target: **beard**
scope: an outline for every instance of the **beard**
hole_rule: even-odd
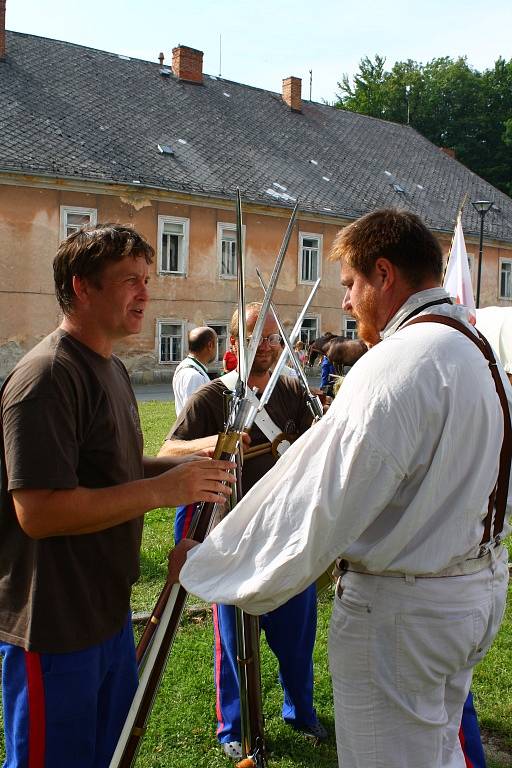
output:
[[[378,324],[378,309],[376,296],[373,290],[369,289],[360,300],[356,311],[352,310],[357,323],[357,329],[358,337],[364,341],[367,346],[371,347],[380,341],[380,336]]]

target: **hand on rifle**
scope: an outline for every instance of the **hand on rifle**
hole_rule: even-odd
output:
[[[231,487],[235,480],[234,471],[236,464],[232,462],[205,458],[198,459],[181,463],[177,466],[159,475],[152,480],[155,490],[155,507],[168,506],[176,506],[203,501],[223,504],[233,491]]]
[[[179,582],[179,576],[182,568],[187,558],[188,551],[198,545],[198,542],[191,539],[184,538],[169,552],[168,561],[168,581],[170,584]]]

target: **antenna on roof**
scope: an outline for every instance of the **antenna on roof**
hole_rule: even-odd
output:
[[[219,36],[219,77],[222,77],[222,36],[220,33]]]
[[[310,87],[309,100],[311,103],[312,99],[312,80],[313,76],[312,69],[309,70],[310,80]]]

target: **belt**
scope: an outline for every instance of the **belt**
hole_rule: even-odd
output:
[[[413,581],[416,579],[453,577],[474,574],[488,567],[494,561],[499,558],[503,550],[503,545],[492,550],[488,550],[479,557],[468,559],[435,573],[419,574],[413,574],[397,571],[391,571],[376,572],[366,568],[362,563],[351,562],[342,559],[336,567],[339,577],[348,572],[381,577],[400,578]]]

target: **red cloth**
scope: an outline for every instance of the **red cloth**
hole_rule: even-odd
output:
[[[229,350],[223,355],[223,361],[226,372],[233,370],[237,367],[237,356]]]

